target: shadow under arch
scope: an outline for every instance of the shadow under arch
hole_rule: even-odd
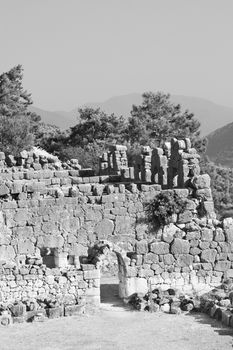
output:
[[[127,266],[126,262],[128,258],[127,255],[126,251],[125,251],[120,247],[116,244],[105,240],[101,240],[101,241],[96,242],[94,246],[89,250],[88,258],[91,263],[93,263],[100,269],[103,262],[109,252],[114,252],[117,258],[118,268],[118,276],[119,284],[118,289],[119,297],[121,298],[125,298],[127,293],[126,290],[127,270]]]

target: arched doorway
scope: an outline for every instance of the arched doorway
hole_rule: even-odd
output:
[[[91,261],[96,264],[100,271],[100,297],[102,303],[111,303],[115,304],[121,300],[119,299],[124,299],[127,295],[126,289],[127,273],[127,256],[126,252],[121,248],[119,246],[108,241],[101,241],[96,243],[94,247],[91,249],[89,257],[91,257]]]

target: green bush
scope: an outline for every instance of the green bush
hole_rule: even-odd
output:
[[[179,196],[176,192],[172,191],[166,191],[158,194],[151,202],[147,204],[146,209],[147,214],[149,221],[158,226],[162,226],[168,224],[172,221],[172,215],[182,213],[185,211],[187,203],[187,199]]]

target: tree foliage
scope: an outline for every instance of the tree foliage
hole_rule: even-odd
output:
[[[71,132],[69,136],[71,145],[76,146],[74,145],[83,146],[95,142],[99,143],[100,142],[124,142],[124,133],[126,128],[126,124],[123,117],[118,117],[113,114],[108,115],[108,114],[98,108],[96,109],[87,107],[78,109],[81,122],[75,126],[71,128]]]
[[[27,108],[32,102],[31,98],[31,94],[27,93],[27,91],[23,89],[22,83],[23,75],[23,70],[21,65],[17,65],[7,72],[0,75],[0,115],[3,115],[7,117],[11,117],[17,115],[23,115],[27,112]]]
[[[162,192],[157,195],[154,199],[150,201],[146,207],[146,211],[149,221],[153,223],[156,226],[160,226],[168,224],[172,221],[172,215],[177,214],[184,212],[187,206],[187,199],[179,196],[175,192],[171,191],[165,191],[167,192]]]
[[[182,112],[181,105],[174,105],[170,100],[170,95],[161,92],[155,93],[151,92],[147,92],[142,95],[143,101],[141,105],[137,106],[133,105],[130,119],[129,117],[128,134],[128,139],[133,144],[138,143],[144,145],[149,145],[153,147],[161,146],[164,141],[168,140],[172,137],[182,138],[189,137],[194,144],[202,151],[206,144],[206,140],[200,139],[200,124],[197,119],[194,118],[194,115],[186,110]]]
[[[34,113],[29,112],[27,108],[32,103],[31,96],[27,91],[23,89],[22,83],[23,75],[23,70],[21,65],[17,65],[8,72],[0,75],[0,150],[6,153],[10,153],[16,155],[20,150],[30,148],[34,143],[35,137],[40,121],[40,117]]]

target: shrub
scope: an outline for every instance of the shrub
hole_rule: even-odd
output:
[[[157,226],[159,225],[160,226],[168,224],[172,221],[172,215],[175,214],[181,213],[185,211],[187,203],[187,199],[185,198],[180,197],[176,192],[172,191],[166,191],[158,194],[151,202],[147,204],[146,209],[147,215],[149,219],[149,221],[153,223]]]

